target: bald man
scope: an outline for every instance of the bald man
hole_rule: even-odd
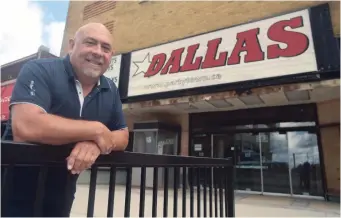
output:
[[[90,23],[80,28],[69,42],[69,52],[65,58],[33,60],[25,64],[21,70],[14,87],[10,105],[11,113],[9,131],[5,139],[20,142],[25,142],[41,144],[45,146],[62,146],[68,144],[76,144],[68,157],[64,167],[50,168],[48,172],[43,211],[42,216],[69,216],[76,188],[76,182],[79,174],[86,169],[90,168],[100,154],[106,155],[113,151],[124,150],[128,143],[128,131],[122,110],[122,105],[117,88],[114,83],[103,75],[109,67],[113,53],[112,36],[104,25],[97,23]],[[33,216],[33,206],[39,169],[32,167],[26,167],[22,168],[16,167],[13,187],[13,193],[7,207],[2,208],[2,216]],[[69,182],[67,186],[67,177]]]

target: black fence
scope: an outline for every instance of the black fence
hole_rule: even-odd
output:
[[[141,217],[150,216],[154,217],[158,216],[158,206],[163,198],[163,204],[161,208],[163,216],[182,217],[188,216],[193,217],[207,216],[214,217],[234,217],[235,212],[234,207],[233,172],[232,159],[218,159],[195,157],[161,155],[126,152],[113,152],[112,154],[99,157],[90,172],[89,194],[87,208],[87,217],[94,217],[94,211],[97,175],[101,168],[105,167],[109,169],[110,179],[108,187],[108,197],[105,199],[108,217],[113,217],[115,209],[115,201],[124,201],[115,197],[117,169],[125,169],[126,176],[124,206],[124,217],[137,216]],[[2,172],[2,183],[1,192],[2,208],[8,207],[8,200],[11,196],[12,188],[13,171],[14,167],[29,167],[36,166],[39,170],[39,176],[37,176],[37,190],[35,190],[34,217],[43,216],[43,199],[45,191],[45,181],[48,171],[53,167],[66,167],[66,158],[70,153],[73,146],[48,146],[16,143],[2,140],[1,144]],[[139,189],[139,199],[132,199],[132,189]],[[146,191],[152,191],[152,202],[146,202]],[[133,177],[139,177],[138,185],[132,183]],[[132,202],[138,202],[138,208],[131,208]],[[146,207],[151,208],[151,214],[145,214]],[[146,184],[146,179],[152,181],[149,189]],[[145,176],[147,171],[154,176]],[[137,215],[131,214],[132,209]],[[163,197],[158,193],[163,191]]]

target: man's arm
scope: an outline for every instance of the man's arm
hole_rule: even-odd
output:
[[[92,140],[96,138],[96,134],[104,128],[106,127],[99,122],[83,121],[67,119],[54,115],[48,114],[51,104],[51,80],[49,73],[44,71],[42,67],[33,62],[28,62],[21,70],[14,87],[10,104],[13,136],[15,141],[22,141],[34,143],[38,143],[56,145],[61,145],[81,141]]]
[[[96,136],[100,134],[99,132],[101,128],[107,128],[99,122],[68,119],[46,113],[39,107],[33,104],[21,103],[12,106],[12,128],[14,141],[18,141],[36,143],[55,145],[62,145],[82,141],[95,140]]]
[[[121,151],[125,150],[128,144],[129,140],[129,131],[126,124],[123,111],[122,108],[122,102],[121,102],[119,93],[115,85],[112,83],[115,88],[115,92],[114,107],[112,113],[112,120],[110,124],[109,123],[109,128],[112,132],[112,138],[114,142],[113,149],[115,151]]]
[[[112,131],[112,136],[115,143],[113,150],[116,151],[124,151],[126,148],[128,144],[129,140],[129,133],[128,128],[124,128],[124,129]]]

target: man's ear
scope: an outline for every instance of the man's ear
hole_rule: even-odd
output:
[[[75,40],[74,39],[70,39],[69,42],[68,49],[70,53],[73,49],[75,44]]]

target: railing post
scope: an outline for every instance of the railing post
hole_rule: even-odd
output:
[[[141,169],[141,173],[140,188],[140,198],[139,213],[139,217],[144,217],[145,198],[145,194],[146,178],[146,167],[142,167]]]
[[[213,191],[213,167],[210,167],[209,170],[209,211],[210,215],[208,216],[213,217],[213,195],[212,197]]]
[[[220,217],[224,217],[224,213],[223,208],[224,210],[223,206],[224,207],[223,203],[224,201],[223,194],[224,188],[223,190],[224,184],[223,185],[224,178],[225,176],[223,175],[227,172],[224,172],[224,168],[221,167],[217,169],[219,170],[218,172],[219,180],[218,178],[219,192],[219,203],[220,213]]]
[[[157,217],[157,203],[158,187],[158,167],[154,167],[153,174],[153,189],[152,206],[152,217]]]
[[[96,187],[97,173],[98,169],[97,166],[93,166],[91,169],[90,182],[89,193],[88,204],[87,213],[87,217],[93,217],[94,211],[95,197]]]
[[[235,207],[234,190],[234,180],[233,165],[228,167],[227,166],[228,171],[227,176],[227,189],[228,207],[228,217],[235,217]]]
[[[125,204],[124,217],[130,217],[130,210],[131,198],[131,194],[132,178],[132,167],[128,167],[127,170],[126,189]]]
[[[193,185],[194,181],[194,175],[193,168],[189,168],[188,171],[189,169],[189,177],[190,193],[190,217],[194,217],[194,196],[193,192],[194,192],[193,188],[194,184]]]
[[[176,167],[174,167],[174,194],[173,199],[174,197],[173,204],[173,217],[177,217],[178,207],[178,194],[179,182],[180,172],[180,168]]]
[[[115,190],[116,184],[115,186],[116,180],[116,167],[114,166],[113,165],[110,169],[109,189],[108,199],[107,216],[108,217],[113,217],[114,209],[114,202]]]
[[[200,217],[201,204],[201,200],[200,191],[201,193],[200,184],[200,167],[196,168],[197,173],[196,171],[197,183],[196,181],[197,185],[197,217]]]
[[[166,166],[164,169],[164,198],[163,213],[163,217],[167,217],[168,215],[168,176],[169,170]]]
[[[186,217],[186,206],[187,202],[186,197],[187,182],[187,168],[185,167],[183,167],[182,184],[183,188],[182,186],[182,217]]]
[[[205,167],[204,170],[204,182],[203,186],[204,190],[203,196],[204,206],[204,217],[207,217],[207,170],[210,169]]]

